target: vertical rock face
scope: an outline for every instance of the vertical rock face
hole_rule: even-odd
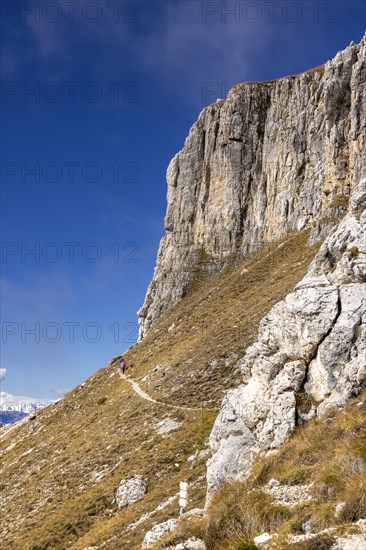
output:
[[[207,479],[209,496],[224,482],[246,473],[250,467],[257,452],[264,449],[277,448],[290,437],[298,421],[305,420],[315,415],[322,415],[331,407],[342,407],[351,396],[357,395],[366,384],[366,178],[362,178],[353,189],[348,213],[324,242],[304,278],[284,300],[276,304],[260,323],[258,341],[248,348],[244,357],[239,364],[244,377],[245,384],[227,394],[210,437],[212,456],[208,463]],[[300,393],[313,403],[310,409],[305,413],[298,404],[298,397]]]
[[[155,270],[143,307],[139,310],[140,337],[144,336],[153,322],[167,309],[183,296],[198,262],[203,263],[208,259],[219,264],[231,253],[244,254],[266,243],[280,238],[288,231],[313,227],[313,237],[318,236],[326,225],[322,220],[336,217],[346,210],[351,190],[366,172],[366,88],[365,37],[359,46],[352,44],[325,65],[301,74],[269,82],[252,82],[235,85],[224,100],[219,101],[203,110],[190,132],[181,151],[172,159],[167,172],[168,191],[165,224],[166,234],[161,241]]]

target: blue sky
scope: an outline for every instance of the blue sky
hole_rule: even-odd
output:
[[[11,1],[3,0],[1,5],[2,33],[1,63],[3,79],[1,100],[2,118],[1,150],[2,240],[1,281],[2,353],[2,389],[11,393],[53,398],[107,364],[110,357],[128,348],[137,338],[137,312],[152,276],[166,205],[165,171],[170,160],[182,146],[190,127],[204,106],[223,96],[234,83],[247,80],[268,80],[307,69],[327,61],[352,41],[359,42],[365,30],[366,10],[364,1],[241,2],[147,1]]]

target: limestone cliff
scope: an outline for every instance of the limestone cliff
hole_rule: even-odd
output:
[[[139,312],[140,338],[145,335],[154,321],[184,295],[197,267],[215,269],[231,254],[244,255],[266,243],[277,240],[289,231],[313,227],[312,238],[327,234],[330,222],[346,211],[351,190],[366,172],[366,129],[365,37],[359,45],[352,44],[324,65],[310,71],[268,82],[249,82],[235,85],[226,98],[204,109],[190,131],[183,148],[172,160],[167,171],[168,190],[165,223],[166,234],[161,240],[155,271],[143,305]]]
[[[259,450],[277,448],[289,438],[298,424],[316,415],[322,416],[331,407],[343,407],[350,397],[357,395],[366,384],[366,179],[362,178],[351,193],[349,212],[325,240],[305,276],[285,300],[277,303],[261,322],[257,342],[248,348],[244,357],[239,363],[245,383],[227,394],[210,437],[212,457],[209,461],[207,476],[209,497],[223,482],[245,475]]]

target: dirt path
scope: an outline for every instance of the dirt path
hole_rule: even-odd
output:
[[[218,409],[210,408],[202,408],[204,407],[199,408],[185,407],[164,402],[160,401],[154,399],[144,391],[141,388],[138,383],[133,380],[129,378],[121,372],[118,367],[119,376],[120,374],[121,379],[127,381],[131,386],[135,393],[143,399],[161,405],[175,409],[189,411],[218,411]]]

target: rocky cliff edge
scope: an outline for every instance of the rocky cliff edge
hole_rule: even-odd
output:
[[[250,82],[234,85],[226,98],[205,108],[192,128],[182,150],[172,159],[167,171],[167,210],[165,220],[166,235],[161,239],[154,276],[139,314],[141,339],[157,318],[184,295],[197,269],[219,269],[227,257],[234,254],[241,257],[267,243],[282,238],[287,232],[312,227],[312,239],[325,235],[334,221],[346,212],[351,190],[366,173],[365,141],[366,137],[365,37],[359,45],[351,44],[324,65],[303,73],[268,82]]]
[[[366,384],[366,178],[362,178],[351,194],[349,212],[325,240],[305,276],[285,299],[277,303],[261,321],[257,341],[249,347],[239,365],[244,378],[244,384],[227,393],[210,437],[212,457],[207,464],[208,497],[226,481],[245,476],[259,451],[279,448],[292,434],[297,425],[317,415],[322,416],[332,407],[342,408],[351,397],[358,395]]]

